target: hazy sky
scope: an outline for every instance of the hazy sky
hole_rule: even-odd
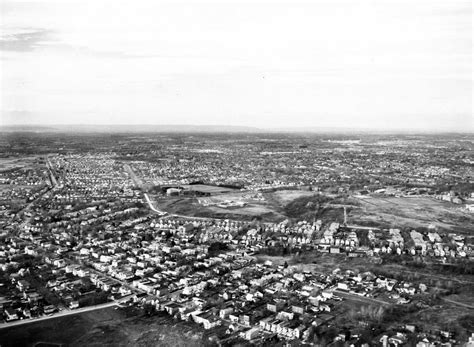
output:
[[[1,124],[212,124],[281,127],[410,128],[436,130],[474,130],[472,106],[472,6],[470,1],[446,0],[389,0],[227,1],[126,1],[114,0],[66,1],[0,1]]]

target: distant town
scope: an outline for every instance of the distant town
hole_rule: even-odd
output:
[[[6,330],[110,307],[150,321],[158,320],[194,331],[200,339],[188,341],[189,345],[326,346],[472,346],[474,342],[474,141],[472,136],[459,134],[434,135],[244,134],[149,133],[79,134],[16,132],[0,136],[0,335]]]

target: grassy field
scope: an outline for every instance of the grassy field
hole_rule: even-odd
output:
[[[38,158],[36,157],[23,157],[21,158],[0,158],[0,172],[19,168],[33,167]]]
[[[405,227],[427,227],[431,225],[435,228],[463,232],[469,231],[474,223],[474,215],[461,210],[459,205],[454,204],[425,197],[410,198],[398,197],[367,197],[358,199],[360,203],[359,207],[352,210],[349,214],[349,223],[364,223],[398,228]]]
[[[177,346],[184,347],[201,345],[202,333],[196,328],[192,327],[185,323],[175,323],[167,316],[139,317],[127,314],[123,309],[117,310],[110,308],[94,311],[81,314],[59,318],[1,330],[0,335],[0,346],[34,346],[40,342],[44,345],[53,344],[65,346],[169,346]]]
[[[467,341],[468,334],[474,330],[474,315],[472,309],[465,308],[450,304],[440,304],[419,311],[402,318],[403,323],[414,324],[426,330],[445,330],[454,331],[461,335],[463,340]]]
[[[284,206],[296,199],[303,197],[309,197],[318,194],[312,191],[296,190],[281,190],[283,191],[278,191],[270,193],[266,193],[265,196],[267,197],[271,197],[275,202],[281,206]]]
[[[300,220],[304,219],[309,220],[324,218],[331,221],[337,220],[342,221],[343,211],[340,206],[332,206],[329,202],[334,198],[319,195],[313,192],[300,190],[285,190],[260,194],[264,198],[259,200],[255,198],[256,194],[247,192],[235,192],[216,195],[210,197],[200,198],[178,197],[172,198],[152,197],[156,207],[169,213],[191,216],[215,218],[226,218],[242,220],[250,220],[257,219],[266,222],[280,222],[289,218]],[[228,200],[245,202],[246,206],[224,208],[212,205],[207,207],[199,203],[198,199],[209,202],[218,203]],[[291,211],[287,210],[290,205],[292,206]],[[324,203],[320,202],[324,199]]]
[[[197,198],[180,197],[176,198],[153,199],[156,207],[169,213],[189,216],[215,218],[243,220],[249,220],[258,219],[264,221],[278,222],[284,220],[285,216],[277,212],[270,206],[264,202],[255,202],[242,207],[236,207],[222,208],[215,206],[204,206],[198,203]]]
[[[182,185],[185,189],[193,191],[197,191],[205,193],[215,194],[232,192],[236,190],[236,189],[224,187],[215,186],[200,184],[195,184],[193,185]]]
[[[318,194],[313,192],[300,190],[284,190],[267,193],[263,193],[264,200],[251,199],[251,194],[243,192],[235,192],[222,194],[202,199],[218,203],[229,200],[246,202],[246,206],[224,208],[199,204],[198,199],[186,197],[156,199],[156,206],[166,212],[190,216],[247,220],[257,219],[267,222],[279,222],[289,218],[295,220],[311,220],[320,219],[327,224],[334,221],[343,222],[344,216],[343,207],[347,206],[348,224],[364,225],[382,228],[425,228],[432,227],[436,230],[444,230],[457,232],[465,234],[470,233],[474,222],[474,215],[462,210],[459,205],[424,197],[407,198],[401,197],[338,197]]]

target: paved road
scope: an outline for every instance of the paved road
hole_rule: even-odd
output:
[[[24,207],[16,213],[17,215],[22,212],[27,211],[29,211],[36,201],[37,201],[41,198],[46,194],[52,190],[52,188],[47,188],[44,192],[40,193],[36,198],[31,201]],[[32,218],[33,220],[33,215],[32,217],[30,217],[21,222],[18,227],[18,230],[22,231],[28,223],[31,223]]]
[[[173,217],[189,219],[194,220],[213,221],[216,220],[223,220],[225,219],[213,218],[192,216],[190,216],[178,214],[172,214],[165,211],[162,211],[155,208],[152,203],[147,193],[144,193],[145,199],[147,202],[151,210],[159,214],[165,218]]]
[[[46,157],[47,167],[48,170],[50,174],[51,186],[52,187],[46,188],[44,192],[40,193],[36,198],[31,201],[24,207],[16,213],[18,214],[22,212],[30,210],[36,201],[37,201],[52,190],[57,186],[57,181],[52,171],[52,166],[50,162],[48,157]],[[26,225],[26,224],[31,222],[32,217],[25,220],[19,225],[19,230],[23,230]]]
[[[47,167],[49,172],[50,176],[51,183],[53,188],[57,186],[58,184],[55,176],[54,175],[53,171],[53,167],[50,161],[48,156],[46,156]]]
[[[383,305],[388,306],[386,305],[391,305],[390,303],[377,299],[358,295],[350,293],[337,290],[333,292],[339,296],[343,297],[362,302],[370,304]]]
[[[144,185],[140,178],[137,176],[129,164],[125,164],[124,167],[124,168],[130,176],[135,185],[139,188],[142,189]]]
[[[190,216],[178,214],[172,214],[165,211],[162,211],[155,208],[152,203],[147,193],[144,193],[145,200],[146,200],[148,205],[151,210],[163,216],[170,217],[174,217],[190,219],[197,220],[206,220],[204,221],[213,220],[219,220],[219,218],[214,218],[200,217]],[[136,175],[130,165],[126,164],[125,163],[124,168],[128,173],[136,186],[142,189],[143,189],[144,185],[140,178]]]
[[[148,204],[150,209],[155,212],[161,214],[167,214],[167,212],[163,211],[161,211],[155,208],[152,203],[147,193],[144,193],[145,200],[146,200]]]
[[[50,316],[44,316],[37,318],[21,320],[5,323],[0,323],[0,329],[23,325],[56,318],[87,312],[106,308],[115,306],[122,302],[126,301],[132,296],[130,295],[125,297],[124,297],[119,300],[98,305],[81,308],[72,310],[62,311],[54,314]]]

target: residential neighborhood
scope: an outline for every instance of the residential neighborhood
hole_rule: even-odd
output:
[[[282,342],[299,345],[330,344],[397,346],[407,344],[422,346],[451,346],[467,343],[467,336],[455,329],[427,329],[425,323],[403,323],[397,316],[447,303],[444,299],[460,293],[458,285],[473,287],[468,277],[462,280],[446,275],[435,275],[391,270],[400,263],[410,269],[435,269],[471,276],[474,257],[473,239],[464,225],[449,229],[444,219],[410,223],[368,223],[358,219],[356,212],[364,206],[387,203],[393,210],[400,201],[420,201],[439,204],[468,220],[471,213],[458,207],[473,200],[473,193],[462,190],[440,191],[428,185],[450,179],[449,170],[436,170],[421,159],[411,169],[390,167],[390,183],[382,180],[388,169],[368,168],[363,158],[352,158],[349,165],[328,152],[318,152],[316,164],[308,165],[305,158],[316,155],[304,145],[290,151],[270,151],[263,144],[260,152],[253,150],[238,159],[239,165],[223,164],[236,149],[217,146],[201,151],[188,144],[168,147],[169,154],[158,161],[132,160],[122,150],[81,153],[53,153],[26,160],[27,167],[1,171],[2,197],[0,260],[0,292],[1,328],[13,322],[57,317],[90,308],[113,305],[119,308],[134,306],[207,331],[215,342],[228,345],[241,344],[261,345]],[[368,180],[352,187],[343,182],[352,180],[351,173]],[[423,182],[424,188],[406,188],[408,180]],[[337,143],[351,148],[361,143],[357,141]],[[455,175],[468,175],[469,170],[460,168]],[[471,305],[450,298],[454,305]],[[284,208],[268,210],[278,202]],[[162,155],[158,150],[149,155]],[[263,212],[252,214],[259,207]]]

